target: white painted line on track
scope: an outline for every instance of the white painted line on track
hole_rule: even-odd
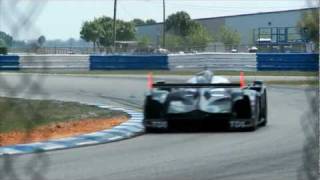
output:
[[[111,141],[113,141],[118,140],[124,138],[121,136],[116,136],[108,139]]]
[[[18,154],[23,153],[23,151],[12,149],[14,148],[2,148],[4,149],[0,150],[0,154],[4,155],[5,154]]]
[[[76,143],[77,146],[88,145],[96,144],[100,143],[97,141],[86,141],[84,142]]]
[[[65,148],[68,146],[53,144],[47,144],[43,147],[44,146],[40,147],[40,149],[45,150],[52,150]]]
[[[99,132],[95,132],[93,133],[85,134],[85,136],[99,137],[101,137],[105,135],[107,133]]]
[[[65,137],[67,138],[53,139],[49,141],[52,142],[59,142],[64,141],[62,142],[70,141],[74,141],[78,139],[79,138],[71,137]]]

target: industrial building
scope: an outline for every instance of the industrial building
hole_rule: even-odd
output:
[[[317,8],[305,8],[303,9],[298,9],[282,11],[270,12],[265,12],[250,14],[245,14],[228,16],[207,18],[195,19],[196,21],[205,26],[210,33],[214,34],[218,33],[221,26],[225,26],[230,28],[240,33],[241,39],[240,44],[249,46],[255,44],[259,37],[260,29],[264,31],[269,28],[271,32],[270,33],[271,39],[275,38],[279,39],[283,39],[287,40],[288,32],[290,37],[295,37],[297,41],[299,41],[301,34],[295,30],[297,23],[305,12],[313,10]],[[153,45],[159,45],[162,32],[163,23],[159,23],[152,25],[147,25],[137,26],[137,35],[141,37],[144,36],[148,37],[151,41]],[[271,31],[280,31],[275,33]],[[279,37],[283,35],[283,37]]]

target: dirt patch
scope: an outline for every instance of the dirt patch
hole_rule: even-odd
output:
[[[68,137],[97,131],[111,128],[120,124],[128,120],[128,117],[124,116],[115,116],[117,117],[110,118],[88,119],[81,120],[77,121],[62,122],[49,124],[49,125],[40,126],[31,130],[27,132],[17,131],[8,132],[4,133],[0,133],[0,146],[4,146],[24,143],[28,143],[47,140],[52,139]]]

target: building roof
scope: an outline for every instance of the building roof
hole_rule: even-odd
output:
[[[204,20],[217,19],[221,18],[225,18],[236,17],[252,15],[257,15],[268,14],[277,13],[290,12],[294,11],[309,10],[318,9],[318,7],[311,7],[309,8],[292,9],[288,10],[274,11],[253,13],[243,14],[234,15],[220,16],[214,17],[202,18],[192,19],[195,20],[199,21]],[[158,24],[160,25],[164,23],[162,22],[157,22],[159,23],[144,25],[137,25],[137,27],[149,26]]]

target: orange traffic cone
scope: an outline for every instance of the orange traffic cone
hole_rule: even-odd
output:
[[[150,91],[153,87],[153,82],[154,84],[153,80],[152,73],[151,71],[148,75],[147,80],[147,86]]]
[[[244,88],[245,86],[245,82],[244,73],[242,70],[240,73],[240,88]]]

